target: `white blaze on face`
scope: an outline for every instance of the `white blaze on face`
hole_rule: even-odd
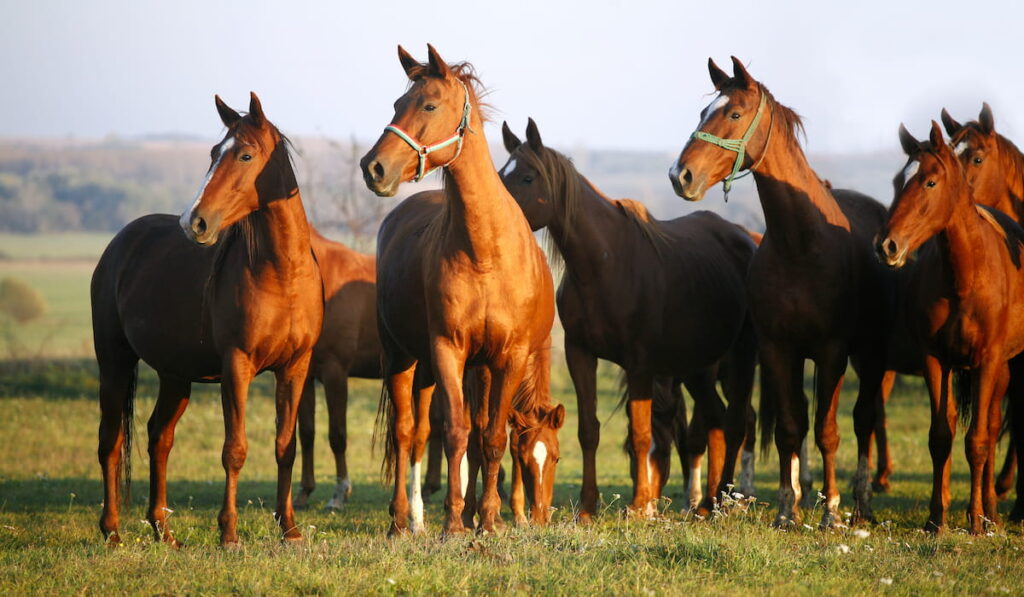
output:
[[[728,96],[724,94],[720,94],[705,108],[702,119],[698,125],[697,130],[701,130],[708,121],[716,112],[727,104],[729,100]]]
[[[461,455],[460,468],[460,478],[461,494],[464,500],[467,492],[469,478],[468,464],[468,460],[465,454]]]
[[[513,171],[514,173],[517,163],[515,158],[510,158],[506,165],[502,169],[499,174],[503,177],[509,176]]]
[[[196,194],[192,203],[181,215],[179,219],[180,226],[185,230],[189,230],[191,226],[191,219],[192,213],[200,201],[207,186],[215,173],[223,158],[235,144],[235,140],[232,136],[221,144],[218,155]]]
[[[548,452],[546,445],[543,441],[537,441],[534,446],[532,454],[538,465],[538,474],[541,479],[543,478],[543,473],[547,458]]]
[[[967,150],[969,146],[967,141],[962,141],[956,145],[954,151],[957,156],[963,155],[963,152]]]
[[[424,506],[421,491],[421,462],[416,462],[412,464],[409,482],[409,492],[411,496],[411,509],[410,513],[412,532],[417,533],[423,530],[424,520]]]
[[[920,165],[919,161],[915,160],[908,164],[905,168],[903,172],[904,182],[904,186],[906,186],[914,175],[917,173]]]

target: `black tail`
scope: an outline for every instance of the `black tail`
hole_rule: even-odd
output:
[[[772,392],[766,391],[766,387],[762,373],[762,381],[760,385],[760,397],[758,409],[758,423],[761,439],[761,451],[763,458],[769,455],[773,442],[778,413],[776,401],[771,398]]]
[[[953,386],[952,388],[961,422],[967,424],[971,420],[973,401],[973,395],[971,379],[971,372],[968,370],[961,369],[953,372]]]
[[[395,420],[395,407],[387,385],[388,378],[385,373],[378,405],[378,409],[375,421],[372,443],[372,450],[376,450],[377,445],[383,435],[384,453],[381,468],[381,476],[383,484],[391,484],[394,480],[394,467],[396,451],[394,428]]]
[[[124,432],[124,440],[122,444],[122,453],[118,470],[118,481],[122,488],[122,500],[125,505],[129,504],[131,500],[131,459],[134,431],[134,402],[137,388],[138,374],[138,362],[131,370],[128,382],[128,390],[126,394],[122,410],[122,428]]]

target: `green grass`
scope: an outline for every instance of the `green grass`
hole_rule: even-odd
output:
[[[371,453],[371,437],[379,386],[377,382],[354,382],[349,419],[353,500],[343,513],[324,513],[320,507],[330,497],[332,476],[322,403],[318,420],[318,487],[311,510],[297,514],[307,540],[300,547],[281,546],[272,516],[274,485],[273,433],[274,415],[268,378],[259,378],[248,408],[249,458],[243,471],[239,492],[241,551],[219,550],[216,518],[224,482],[219,455],[223,432],[216,386],[199,386],[179,426],[170,464],[170,522],[187,547],[177,552],[153,542],[144,520],[148,468],[143,449],[135,453],[135,498],[122,517],[124,548],[105,549],[97,527],[102,497],[95,455],[98,409],[89,380],[95,366],[86,360],[45,366],[35,372],[26,364],[2,367],[0,439],[0,594],[128,593],[133,594],[455,593],[724,594],[738,591],[775,594],[926,593],[1018,593],[1024,579],[1019,563],[1024,542],[1016,528],[977,538],[956,530],[936,539],[918,530],[926,515],[930,471],[925,432],[928,418],[925,396],[918,382],[899,387],[891,403],[890,433],[896,465],[893,494],[875,497],[876,513],[883,524],[869,527],[870,537],[800,528],[786,533],[770,529],[777,475],[774,457],[758,461],[757,487],[763,502],[750,511],[711,521],[696,521],[679,513],[683,492],[678,478],[671,479],[661,520],[629,521],[618,515],[630,492],[627,462],[621,448],[626,416],[611,413],[617,397],[612,371],[603,371],[601,403],[603,439],[598,458],[605,512],[593,527],[579,528],[571,521],[580,483],[580,457],[575,438],[575,409],[561,364],[557,364],[555,391],[571,412],[563,432],[553,524],[547,528],[512,528],[497,537],[468,536],[439,541],[442,508],[436,496],[427,506],[428,534],[417,537],[386,539],[388,490],[379,484],[379,455]],[[849,480],[854,464],[850,394],[842,397],[839,475]],[[967,476],[961,450],[955,451],[952,522],[962,526]],[[137,429],[140,447],[145,444],[145,420],[152,405],[155,378],[146,370],[140,383]],[[816,511],[805,522],[816,523]]]
[[[26,324],[18,324],[5,320],[0,314],[0,329],[4,332],[0,338],[0,358],[23,358],[89,356],[93,354],[89,289],[90,279],[96,262],[87,260],[27,261],[0,261],[0,279],[10,276],[23,280],[41,292],[47,302],[48,310],[41,318]]]
[[[64,233],[30,234],[0,233],[0,259],[9,260],[21,260],[25,259],[40,260],[97,260],[114,234],[109,232],[66,232]]]

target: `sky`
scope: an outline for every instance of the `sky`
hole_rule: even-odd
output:
[[[246,2],[230,1],[7,0],[0,3],[0,137],[129,137],[172,132],[214,139],[222,132],[212,98],[216,92],[235,108],[245,109],[250,89],[260,96],[266,115],[290,136],[317,135],[373,141],[392,117],[392,104],[407,84],[395,52],[399,43],[422,61],[429,41],[448,62],[470,60],[489,89],[496,120],[485,132],[497,144],[502,119],[521,134],[529,115],[537,121],[546,144],[569,151],[580,148],[679,151],[713,90],[705,67],[710,56],[727,69],[733,54],[784,103],[805,117],[809,151],[835,153],[898,150],[897,128],[901,121],[922,139],[945,105],[958,120],[975,119],[983,101],[992,104],[998,130],[1019,142],[1024,131],[1023,4],[1014,2],[803,2],[730,0],[710,1],[521,0],[514,2],[419,0]]]

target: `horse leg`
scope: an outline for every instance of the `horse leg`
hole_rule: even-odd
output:
[[[477,482],[483,456],[481,430],[486,426],[488,418],[487,407],[491,381],[490,372],[486,367],[476,367],[473,372],[479,383],[465,384],[464,388],[470,408],[465,412],[466,420],[466,425],[469,430],[469,438],[465,462],[466,462],[463,494],[465,503],[462,515],[463,525],[469,530],[477,527],[475,519],[478,513],[479,505],[477,497]]]
[[[103,508],[99,523],[100,530],[109,545],[120,544],[119,529],[120,483],[129,481],[131,417],[136,382],[138,357],[125,350],[116,357],[98,351],[97,356],[100,366],[100,379],[99,398],[101,415],[99,427],[97,455],[102,470],[104,493]],[[121,466],[125,466],[125,479],[122,479]]]
[[[236,546],[239,542],[237,531],[237,482],[239,473],[246,459],[248,448],[245,425],[245,414],[249,385],[254,373],[249,357],[237,349],[233,349],[225,356],[222,368],[222,381],[221,385],[222,405],[225,427],[225,439],[222,451],[222,462],[226,475],[225,490],[222,507],[218,516],[218,523],[220,531],[220,543],[222,547]]]
[[[314,447],[315,433],[315,382],[311,371],[304,386],[298,413],[298,433],[301,446],[302,459],[301,488],[294,504],[295,509],[304,509],[308,506],[309,498],[315,487]]]
[[[681,399],[681,393],[673,391],[672,379],[665,377],[655,378],[654,387],[654,403],[652,407],[652,452],[648,462],[651,467],[652,486],[652,498],[656,501],[661,499],[664,487],[670,475],[671,459],[671,448],[675,438],[679,407],[678,404]]]
[[[392,519],[388,532],[388,537],[405,533],[408,529],[407,523],[410,511],[405,481],[409,462],[409,455],[414,427],[413,400],[413,389],[415,373],[424,364],[412,362],[403,369],[392,371],[390,367],[386,367],[385,381],[392,403],[391,419],[389,426],[391,436],[387,440],[393,453],[387,456],[392,460],[394,481],[393,494],[389,509]]]
[[[1009,494],[1014,485],[1014,480],[1017,466],[1016,449],[1016,442],[1011,431],[1007,447],[1007,451],[1005,456],[1003,465],[996,480],[996,491],[998,499],[1005,499]],[[1011,418],[1013,415],[1012,410],[1007,413]]]
[[[762,382],[761,386],[762,398],[761,407],[775,416],[775,442],[779,457],[779,511],[772,524],[776,527],[785,528],[799,523],[801,517],[800,510],[801,488],[799,481],[800,461],[800,449],[808,430],[807,401],[802,388],[803,359],[799,358],[778,343],[761,340],[759,347]]]
[[[887,418],[885,410],[893,388],[897,372],[890,370],[885,372],[882,382],[879,399],[876,403],[876,420],[874,434],[874,438],[877,450],[877,467],[875,476],[872,482],[872,490],[877,493],[887,493],[892,488],[889,480],[892,470],[892,463],[887,434]]]
[[[587,352],[581,347],[566,340],[565,351],[568,369],[576,391],[578,410],[578,437],[582,451],[583,467],[583,477],[581,487],[578,521],[585,524],[590,523],[597,512],[597,504],[599,496],[596,475],[596,453],[600,440],[600,425],[596,411],[596,374],[597,360],[595,356]]]
[[[702,481],[702,466],[704,454],[707,450],[707,441],[708,435],[703,412],[705,408],[691,391],[691,396],[694,400],[693,415],[688,430],[688,438],[686,446],[687,456],[686,467],[689,473],[686,487],[688,508],[695,512],[703,500],[704,496]]]
[[[522,380],[526,370],[526,355],[505,355],[503,367],[492,367],[487,396],[488,423],[482,438],[483,460],[485,469],[483,493],[480,506],[480,529],[485,533],[495,533],[501,525],[500,512],[501,501],[498,492],[498,473],[508,440],[508,423],[513,397]]]
[[[976,535],[985,533],[985,514],[984,503],[989,496],[994,507],[994,480],[993,469],[994,459],[990,458],[991,446],[995,439],[990,437],[992,404],[996,401],[995,396],[1002,396],[1008,383],[1009,373],[1006,362],[995,364],[985,364],[971,372],[972,410],[972,418],[965,441],[966,454],[971,473],[971,491],[968,512],[968,524],[970,533]],[[998,411],[994,427],[998,429]]]
[[[738,491],[745,496],[750,497],[756,494],[754,481],[755,475],[755,465],[756,459],[755,455],[756,443],[756,413],[753,408],[752,404],[748,402],[746,417],[746,430],[741,459],[741,468],[738,486]]]
[[[1016,362],[1024,362],[1024,357],[1019,357],[1011,361],[1012,373],[1010,388],[1007,398],[1010,402],[1007,413],[1010,418],[1010,447],[1014,451],[1007,455],[1007,462],[1013,456],[1016,461],[1024,463],[1024,420],[1024,394],[1020,390],[1024,389],[1024,383],[1020,383],[1022,375]],[[1008,517],[1010,521],[1018,523],[1024,521],[1024,474],[1017,474],[1016,479],[1016,496],[1015,503]],[[1016,378],[1019,382],[1013,382]]]
[[[696,515],[706,517],[712,514],[721,497],[721,492],[726,490],[723,483],[723,473],[728,451],[724,429],[726,414],[726,410],[715,387],[715,368],[708,368],[684,379],[684,383],[700,408],[701,414],[705,425],[708,461],[707,492],[697,507]]]
[[[689,460],[687,451],[688,433],[687,409],[684,397],[677,381],[672,379],[672,385],[671,389],[676,405],[676,412],[674,420],[674,440],[678,456],[683,479],[684,492],[688,485],[690,477]]]
[[[425,531],[423,499],[421,491],[422,462],[431,431],[430,412],[435,387],[428,371],[424,368],[418,369],[414,381],[414,395],[416,399],[415,409],[416,417],[411,449],[411,466],[408,484],[411,501],[411,511],[410,516],[411,530],[413,534],[419,534]]]
[[[465,460],[468,443],[468,431],[463,383],[463,374],[465,367],[465,356],[458,354],[455,349],[438,338],[432,348],[436,381],[443,397],[446,436],[445,449],[448,462],[448,490],[445,502],[446,517],[442,532],[443,536],[464,533],[466,529],[461,518],[465,503],[466,484],[468,477],[467,464]]]
[[[429,437],[428,444],[426,477],[422,489],[424,497],[428,497],[441,489],[441,471],[443,452],[444,422],[443,415],[443,408],[440,400],[432,401],[429,418],[431,431]]]
[[[996,390],[989,406],[989,430],[988,434],[989,444],[988,458],[985,465],[982,497],[985,516],[993,524],[998,524],[998,497],[996,493],[995,482],[996,451],[999,435],[1002,425],[1002,403],[1005,398],[1005,386],[1002,391]]]
[[[884,360],[876,353],[869,351],[862,351],[858,360],[859,366],[857,371],[860,383],[857,399],[853,410],[854,426],[857,442],[858,455],[857,466],[853,481],[853,497],[854,503],[852,522],[875,522],[871,507],[872,491],[869,475],[872,440],[879,425],[878,407],[882,400],[884,378],[886,374]],[[881,450],[879,450],[879,463],[881,469],[882,457]],[[884,428],[884,416],[881,423]]]
[[[509,501],[515,522],[517,526],[525,526],[529,524],[529,520],[526,513],[526,509],[525,489],[522,469],[519,464],[521,458],[515,453],[518,449],[516,436],[510,437],[509,449],[512,454],[512,459],[511,484]]]
[[[723,390],[728,404],[726,414],[726,450],[722,481],[722,490],[729,491],[734,484],[736,460],[742,455],[743,466],[737,491],[746,497],[753,494],[753,449],[747,450],[747,433],[753,434],[754,413],[751,405],[756,365],[756,342],[752,326],[746,326],[733,351],[730,353],[725,371],[726,375],[723,385]]]
[[[826,501],[819,527],[825,529],[844,526],[839,510],[840,496],[835,473],[835,456],[840,441],[836,417],[836,413],[845,370],[847,366],[847,358],[845,351],[833,345],[816,364],[816,394],[817,406],[815,414],[815,439],[823,460],[823,492]],[[870,424],[865,438],[870,437]],[[872,390],[871,400],[873,400],[876,388]],[[873,412],[869,422],[873,423]]]
[[[348,391],[348,374],[346,369],[339,364],[333,364],[325,367],[323,379],[328,415],[328,423],[329,443],[335,459],[336,469],[336,487],[332,497],[324,507],[330,509],[341,509],[348,500],[352,492],[352,485],[347,468],[346,453],[347,449],[347,413]]]
[[[627,510],[628,514],[644,517],[654,515],[656,508],[653,502],[651,489],[653,468],[650,463],[652,448],[651,422],[652,408],[653,377],[648,374],[627,370],[627,381],[629,425],[629,439],[634,458],[633,499]]]
[[[933,355],[925,355],[925,377],[931,400],[931,422],[929,432],[929,448],[933,465],[933,485],[929,518],[924,527],[925,531],[939,533],[945,529],[947,513],[950,501],[949,480],[951,461],[950,457],[956,429],[956,405],[951,395],[951,387],[952,383],[951,370],[945,367]]]
[[[312,354],[308,351],[288,366],[276,372],[276,424],[275,456],[278,467],[276,506],[275,511],[285,542],[294,542],[303,540],[295,520],[292,498],[292,475],[296,449],[296,439],[295,435],[297,415],[307,377]]]
[[[167,506],[167,464],[169,453],[173,446],[175,425],[188,406],[191,390],[191,383],[186,379],[177,378],[167,375],[160,375],[160,387],[157,402],[148,424],[150,467],[150,503],[147,518],[154,532],[156,541],[163,541],[174,547],[180,547],[180,543],[174,537],[167,523],[167,516],[170,511]]]

